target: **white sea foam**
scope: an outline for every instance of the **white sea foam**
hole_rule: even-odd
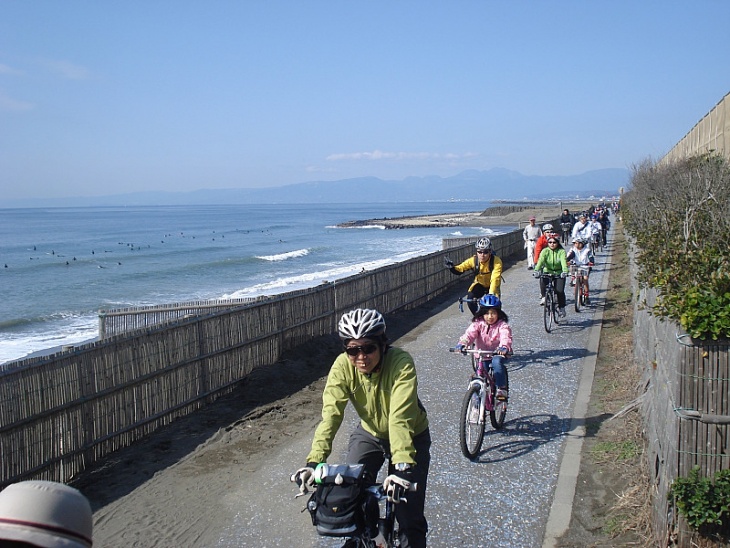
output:
[[[397,254],[388,258],[343,264],[328,263],[320,265],[321,269],[292,276],[284,276],[271,281],[260,283],[240,289],[228,294],[222,295],[220,299],[233,299],[266,295],[271,295],[313,287],[328,282],[333,282],[365,271],[372,270],[395,263],[402,262],[415,257],[419,257],[429,252],[436,251],[430,248],[427,252],[419,248]],[[412,238],[413,244],[423,238]]]
[[[298,250],[272,255],[256,256],[256,258],[263,260],[276,262],[277,261],[282,261],[293,258],[305,256],[309,254],[309,249],[301,249]]]
[[[98,317],[92,314],[88,315],[76,315],[68,314],[64,319],[52,322],[53,329],[46,328],[42,331],[24,331],[20,333],[3,333],[0,342],[0,364],[10,361],[20,360],[38,353],[50,353],[52,349],[58,349],[66,345],[76,345],[98,337]]]

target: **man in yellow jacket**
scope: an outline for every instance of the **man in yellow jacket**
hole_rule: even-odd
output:
[[[474,279],[467,292],[467,303],[473,315],[477,312],[479,299],[486,294],[501,295],[501,283],[503,264],[500,258],[494,255],[491,240],[485,236],[476,242],[476,255],[457,265],[448,259],[444,262],[452,273],[459,275],[465,272],[474,271]]]

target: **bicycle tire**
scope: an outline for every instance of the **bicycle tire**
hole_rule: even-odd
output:
[[[552,313],[553,321],[555,325],[559,325],[560,321],[560,319],[558,307],[557,295],[553,291],[552,302],[553,300],[552,309]]]
[[[481,447],[484,435],[485,427],[484,421],[478,419],[480,410],[482,403],[480,393],[480,388],[477,386],[470,386],[463,400],[460,418],[460,443],[462,452],[466,458],[473,460],[477,455]],[[476,406],[477,422],[470,421],[470,415]]]
[[[576,312],[580,312],[583,297],[582,292],[582,287],[583,283],[582,280],[582,276],[576,274],[576,278],[574,288],[574,304]]]
[[[496,400],[496,387],[494,383],[492,383],[491,388],[492,394],[493,408],[490,412],[490,420],[492,425],[495,430],[500,430],[503,428],[507,410],[507,401]],[[507,370],[505,366],[505,372],[506,386],[509,386]]]
[[[545,293],[545,300],[543,312],[544,314],[544,326],[547,333],[550,333],[552,328],[553,315],[552,313],[553,299],[551,291],[548,289]]]

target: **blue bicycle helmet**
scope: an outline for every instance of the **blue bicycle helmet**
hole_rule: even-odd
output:
[[[486,294],[480,299],[478,304],[481,309],[494,308],[501,309],[502,304],[500,300],[496,295],[490,294]]]

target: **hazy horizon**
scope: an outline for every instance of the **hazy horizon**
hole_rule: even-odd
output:
[[[4,3],[0,27],[0,178],[5,199],[57,198],[151,191],[191,191],[216,188],[270,188],[310,181],[336,181],[369,176],[387,180],[432,176],[447,177],[465,170],[487,170],[498,167],[529,175],[572,176],[594,170],[626,168],[646,158],[662,158],[728,91],[727,77],[709,52],[724,50],[730,3],[705,0],[690,3],[558,1],[503,3],[468,0],[444,4],[406,2],[218,2],[203,4],[186,1],[104,3],[36,1]]]

